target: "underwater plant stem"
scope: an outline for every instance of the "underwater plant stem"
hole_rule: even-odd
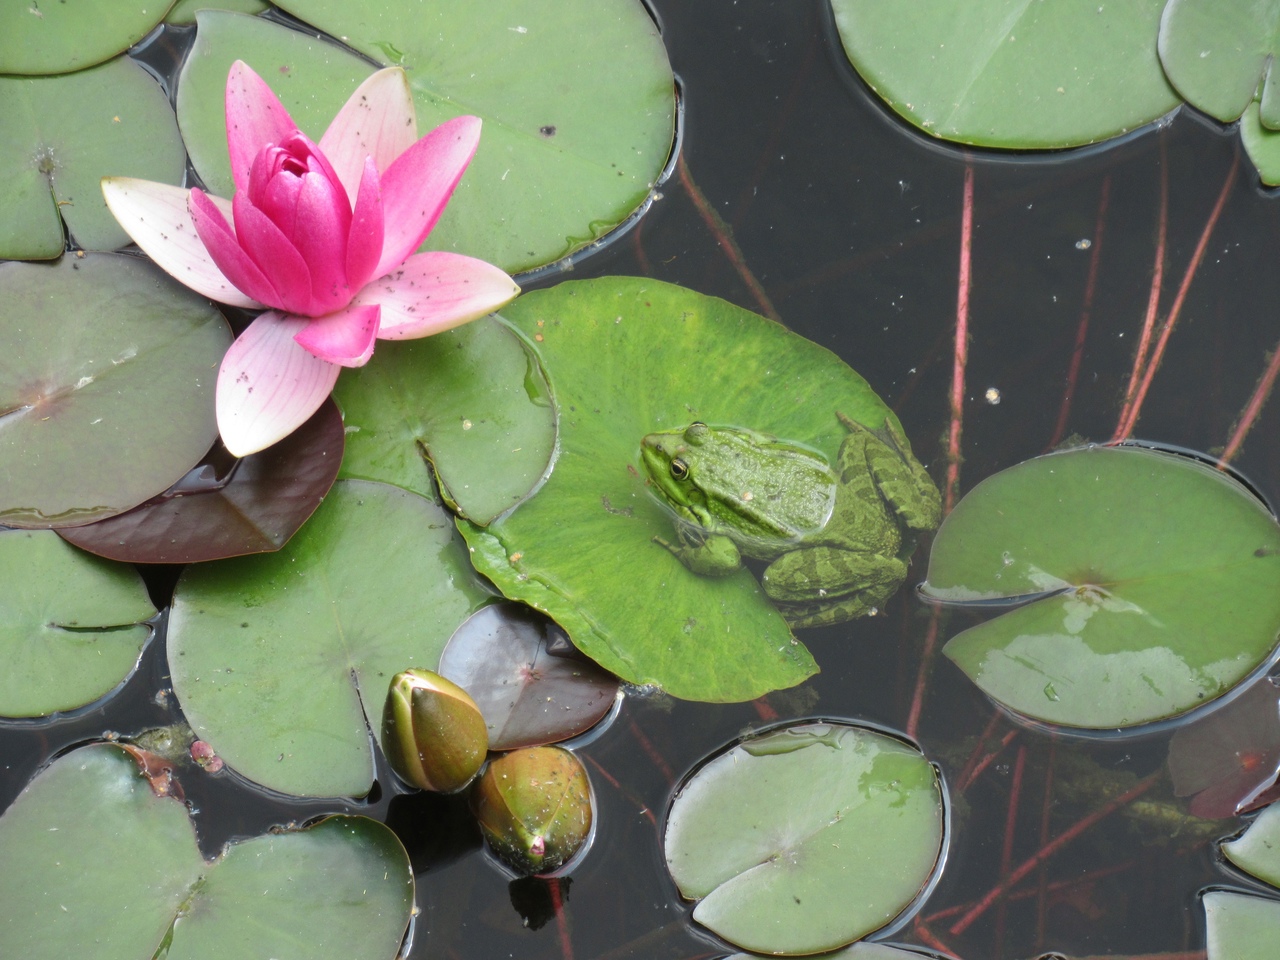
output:
[[[1053,802],[1054,775],[1056,755],[1056,742],[1050,741],[1046,765],[1039,836],[1039,842],[1042,847],[1050,841],[1050,820]],[[1037,950],[1043,946],[1045,936],[1049,886],[1047,865],[1042,863],[1038,869],[1036,916],[1036,938]]]
[[[959,937],[965,930],[1032,870],[1092,826],[1141,795],[1153,786],[1163,774],[1163,769],[1157,769],[1128,790],[1104,804],[1060,834],[1003,878],[948,930],[951,935]]]
[[[643,751],[664,778],[668,785],[673,784],[677,778],[665,758],[645,735],[634,720],[629,720],[630,732]]]
[[[931,611],[920,656],[920,661],[905,729],[907,736],[916,739],[927,682],[936,646],[940,615],[940,609],[935,606]]]
[[[968,346],[968,322],[971,276],[974,174],[972,164],[967,164],[965,171],[960,242],[960,250],[953,372],[950,397],[950,423],[948,439],[946,487],[944,498],[944,515],[950,512],[955,502],[959,481],[963,408]]]
[[[1257,384],[1254,391],[1236,424],[1231,436],[1222,454],[1218,465],[1219,469],[1226,469],[1228,464],[1238,452],[1246,436],[1269,398],[1280,369],[1280,342],[1271,355],[1266,369]]]
[[[699,215],[716,240],[718,245],[747,288],[762,313],[776,321],[781,322],[781,318],[761,285],[747,265],[745,259],[732,234],[732,229],[719,215],[707,200],[690,175],[682,152],[676,163],[677,175]]]
[[[972,772],[978,761],[985,744],[991,739],[999,722],[1001,714],[997,711],[993,710],[989,719],[984,729],[976,741],[970,754],[955,780],[957,790],[961,790],[963,784],[967,784],[972,778]]]
[[[1130,436],[1138,418],[1148,390],[1155,373],[1161,363],[1164,351],[1182,308],[1191,283],[1202,261],[1210,238],[1236,179],[1239,166],[1238,152],[1234,157],[1217,199],[1207,219],[1168,316],[1161,329],[1159,338],[1147,361],[1141,383],[1128,410],[1128,415],[1117,431],[1116,440],[1122,440]]]
[[[546,882],[557,926],[561,949],[561,953],[564,960],[573,960],[573,953],[571,940],[561,892],[560,881],[555,878],[548,878]]]
[[[631,791],[623,787],[618,780],[614,777],[593,757],[588,753],[583,753],[583,759],[593,767],[607,783],[629,800],[635,804],[638,812],[647,818],[654,827],[658,826],[656,817],[652,810]]]
[[[968,789],[976,780],[1017,736],[1018,731],[1014,729],[1008,731],[1001,740],[999,747],[988,752],[971,770],[967,779],[957,785],[957,792],[962,792]]]
[[[955,956],[959,955],[929,928],[926,921],[917,916],[913,925],[913,933],[924,945],[947,954]]]
[[[1055,881],[1047,885],[1047,892],[1052,893],[1088,885],[1110,876],[1128,871],[1137,864],[1133,859],[1065,879]],[[963,913],[972,908],[974,901],[950,905],[924,917],[922,922],[932,924]],[[1010,902],[1025,900],[1037,895],[1038,891],[1032,886],[1011,891],[1005,899]]]
[[[1090,259],[1081,311],[1074,348],[1068,370],[1065,388],[1055,428],[1048,445],[1050,449],[1057,446],[1064,434],[1076,388],[1089,326],[1099,267],[1111,186],[1111,175],[1108,171],[1102,182],[1095,228],[1093,233]]]
[[[1000,876],[1007,876],[1012,866],[1013,846],[1016,832],[1021,793],[1026,764],[1027,750],[1025,744],[1020,744],[1017,752],[1012,776],[1001,856]],[[997,956],[1003,955],[1008,902],[1006,898],[1001,900],[997,910],[996,929],[993,954]]]

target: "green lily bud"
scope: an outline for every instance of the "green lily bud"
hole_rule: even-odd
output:
[[[556,870],[575,856],[590,836],[593,816],[590,783],[584,766],[569,750],[555,746],[541,746],[512,751],[492,761],[473,789],[472,804],[483,833],[495,852],[518,872],[528,875],[545,874]]]
[[[468,694],[454,683],[429,670],[409,670],[397,674],[391,681],[384,711],[381,740],[383,751],[396,774],[406,781],[423,789],[444,793],[456,792],[470,783],[484,762],[488,747],[486,723],[478,707]]]

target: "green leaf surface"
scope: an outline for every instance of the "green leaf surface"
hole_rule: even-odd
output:
[[[1268,658],[1280,628],[1280,528],[1260,502],[1226,474],[1188,458],[1140,448],[1087,448],[1036,458],[986,479],[960,502],[935,536],[924,597],[956,603],[1052,593],[961,633],[943,651],[991,697],[1014,711],[1048,722],[1087,728],[1124,727],[1180,714],[1223,694]]]
[[[360,481],[339,481],[305,527],[279,552],[190,566],[176,587],[168,634],[168,653],[175,691],[192,728],[244,776],[280,792],[316,796],[364,795],[372,784],[373,762],[366,719],[380,720],[388,686],[395,673],[415,666],[433,670],[451,633],[485,598],[441,508],[419,496],[387,485]]]
[[[1221,848],[1226,857],[1239,868],[1275,887],[1280,887],[1280,804],[1271,804],[1262,811],[1239,838],[1222,844]]]
[[[0,77],[0,235],[0,258],[54,259],[64,251],[63,219],[76,245],[89,250],[111,250],[131,242],[107,208],[99,184],[104,176],[129,176],[175,184],[181,183],[185,170],[185,154],[172,108],[163,90],[151,75],[133,61],[122,57],[81,73],[45,78]],[[26,8],[26,4],[11,4],[6,9]]]
[[[656,684],[678,698],[718,701],[744,700],[800,682],[817,670],[805,647],[796,642],[748,569],[720,578],[693,573],[652,538],[672,536],[672,517],[647,489],[639,451],[641,437],[653,431],[682,427],[695,420],[743,426],[806,444],[834,460],[845,433],[836,410],[868,425],[880,425],[892,414],[861,377],[830,352],[751,312],[673,285],[632,278],[600,278],[525,294],[501,313],[526,338],[543,362],[558,412],[559,454],[550,477],[534,496],[484,530],[461,522],[475,565],[509,597],[543,610],[566,629],[576,646],[607,669],[634,683]]]
[[[935,956],[884,944],[869,942],[858,942],[838,951],[822,955],[821,960],[936,960]],[[739,953],[725,959],[728,960],[751,960],[762,955],[756,954]]]
[[[1262,124],[1260,117],[1260,103],[1255,99],[1249,104],[1240,120],[1240,134],[1247,153],[1257,169],[1262,182],[1269,186],[1280,185],[1280,131],[1269,129]]]
[[[151,629],[143,623],[156,613],[143,582],[133,568],[92,557],[61,541],[53,531],[0,531],[0,650],[6,668],[0,674],[0,715],[11,717],[40,716],[84,706],[107,693],[132,671]]]
[[[482,526],[523,499],[547,469],[555,443],[555,416],[546,382],[536,360],[512,331],[496,319],[485,318],[448,332],[420,340],[382,343],[368,365],[343,372],[334,395],[342,408],[348,440],[339,476],[392,483],[430,497],[434,489],[423,448],[428,450],[446,497],[460,513]]]
[[[174,5],[165,19],[167,23],[175,25],[195,24],[197,13],[202,10],[213,9],[256,15],[270,9],[270,4],[260,0],[179,0]]]
[[[0,421],[0,524],[23,527],[71,526],[118,514],[165,490],[199,461],[217,437],[214,409],[215,374],[232,337],[226,321],[210,304],[147,262],[123,255],[68,256],[54,264],[0,264]]]
[[[414,92],[420,134],[455,116],[474,113],[485,121],[480,148],[426,246],[478,256],[514,274],[561,258],[604,235],[645,201],[670,152],[674,127],[674,81],[658,31],[638,0],[570,0],[550,5],[523,0],[492,0],[479,17],[470,6],[434,0],[386,0],[377,4],[353,4],[340,0],[293,0],[280,6],[382,64],[404,66]],[[241,57],[271,84],[306,134],[316,139],[370,68],[337,48],[260,19],[208,11],[199,15],[199,36],[178,83],[178,115],[195,167],[213,192],[229,197],[231,188],[223,115],[223,92],[230,62]]]
[[[386,826],[361,817],[333,817],[307,829],[272,834],[232,845],[217,861],[203,862],[185,806],[173,797],[157,797],[125,748],[99,744],[68,753],[38,775],[0,819],[0,854],[7,866],[0,874],[0,940],[9,956],[84,956],[88,944],[95,960],[146,960],[158,952],[170,960],[211,960],[233,956],[306,957],[310,960],[389,960],[396,956],[413,907],[413,878],[406,853]]]
[[[59,0],[52,2],[10,0],[0,6],[0,74],[54,74],[82,70],[121,53],[144,37],[164,18],[174,0]]]
[[[1161,17],[1158,47],[1160,60],[1171,83],[1188,102],[1221,121],[1230,122],[1240,117],[1256,96],[1260,96],[1262,124],[1273,129],[1280,126],[1280,77],[1274,76],[1273,60],[1280,51],[1280,0],[1169,0]]]
[[[976,145],[1022,149],[1040,149],[1076,146],[1108,139],[1155,120],[1175,108],[1180,101],[1165,78],[1156,51],[1156,36],[1164,0],[1132,0],[1122,3],[1100,3],[1095,0],[1057,0],[1033,3],[1026,0],[917,0],[911,3],[887,3],[882,0],[832,0],[836,23],[845,52],[862,78],[899,115],[931,136]]]
[[[914,747],[874,731],[843,724],[805,723],[746,740],[702,766],[675,796],[667,821],[664,843],[666,862],[683,897],[700,900],[693,918],[737,946],[759,953],[796,955],[837,949],[887,924],[920,895],[939,860],[943,842],[943,799],[936,771]]]
[[[1207,960],[1273,960],[1280,931],[1280,901],[1264,898],[1222,891],[1209,891],[1202,896],[1206,915],[1206,946]]]

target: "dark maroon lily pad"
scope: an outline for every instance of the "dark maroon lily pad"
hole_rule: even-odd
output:
[[[476,702],[487,722],[491,750],[506,750],[555,742],[577,735],[600,721],[614,705],[618,688],[618,679],[581,655],[570,643],[564,631],[552,620],[521,604],[502,603],[485,607],[466,620],[451,637],[440,659],[439,673],[465,689]]]
[[[1256,806],[1260,795],[1276,778],[1280,763],[1280,691],[1270,678],[1263,678],[1243,693],[1217,710],[1177,731],[1170,741],[1168,764],[1176,796],[1193,796],[1188,806],[1191,814],[1208,819],[1226,818]]]
[[[83,526],[59,531],[66,541],[100,556],[133,563],[189,563],[274,551],[283,546],[312,514],[334,482],[342,459],[344,439],[343,420],[334,402],[328,399],[306,424],[275,446],[236,461],[219,444],[209,456],[167,491],[123,514]]]

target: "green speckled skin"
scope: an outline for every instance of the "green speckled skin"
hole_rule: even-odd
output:
[[[696,574],[713,576],[729,574],[740,567],[742,555],[770,562],[762,577],[763,589],[794,627],[837,623],[877,611],[902,582],[917,534],[937,527],[941,511],[939,492],[893,421],[885,421],[883,436],[837,412],[849,433],[840,448],[834,470],[822,457],[799,446],[739,428],[694,424],[682,430],[650,434],[642,440],[642,457],[654,491],[677,513],[676,544],[658,540]]]

